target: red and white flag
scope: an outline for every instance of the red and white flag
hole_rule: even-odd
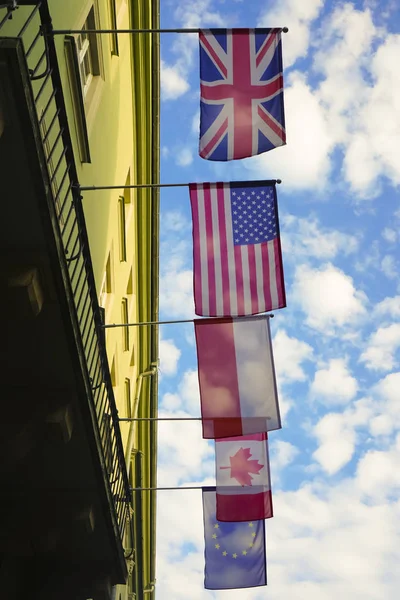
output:
[[[228,318],[222,319],[195,319],[195,327],[203,434],[203,438],[212,439],[260,433],[280,429],[281,425],[268,317],[264,315],[237,319]]]
[[[286,302],[275,181],[259,181],[258,182],[212,183],[193,184],[189,185],[193,226],[194,297],[196,314],[203,316],[235,316],[250,315],[265,312],[286,306]]]
[[[246,436],[219,439],[215,440],[216,464],[216,502],[217,508],[216,517],[218,521],[234,522],[239,521],[254,521],[273,517],[267,433],[260,433]]]

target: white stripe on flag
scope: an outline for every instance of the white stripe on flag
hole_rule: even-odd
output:
[[[246,432],[246,418],[267,418],[267,431],[281,428],[275,374],[273,362],[268,319],[264,317],[238,319],[233,321],[234,344],[235,348],[240,405],[241,416],[243,421],[243,433],[253,433],[254,429]]]
[[[248,247],[244,245],[241,246],[241,257],[242,265],[243,281],[244,303],[245,314],[249,314],[253,313],[252,308],[250,284],[249,258],[248,251]]]
[[[217,198],[218,191],[216,187],[212,186],[210,190],[210,194],[212,218],[213,244],[214,256],[215,287],[216,307],[217,314],[223,314],[223,294],[222,279],[221,256],[220,230],[219,226],[218,209],[218,196]]]
[[[231,206],[231,192],[229,184],[224,184],[224,197],[225,219],[225,226],[227,245],[228,271],[229,273],[229,288],[230,310],[230,315],[236,316],[238,312],[237,307],[236,271],[233,240],[233,230]]]
[[[258,311],[263,312],[265,305],[264,293],[263,284],[263,271],[262,258],[261,245],[257,243],[254,247],[255,252],[256,270],[257,295],[258,305]]]
[[[199,230],[200,253],[201,267],[201,283],[202,305],[202,314],[207,316],[209,313],[209,297],[208,274],[207,238],[206,234],[205,213],[204,190],[202,185],[198,187],[197,194],[198,208]]]

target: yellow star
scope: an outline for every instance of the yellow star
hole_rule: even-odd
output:
[[[254,526],[252,522],[251,521],[248,525],[249,527],[253,527]]]
[[[254,532],[251,534],[254,539],[256,536],[256,532]]]
[[[233,556],[232,557],[235,559],[237,558],[237,554],[235,553],[231,555]]]
[[[220,525],[216,524],[215,523],[214,528],[218,529],[220,527],[218,526]]]
[[[225,556],[227,556],[227,551],[223,551],[222,555]]]
[[[243,550],[242,553],[242,555],[246,556],[247,555],[247,551],[245,550]]]
[[[254,543],[253,542],[249,544],[249,546],[250,548],[254,546]]]
[[[217,539],[217,534],[212,534],[212,538],[215,539]]]
[[[219,544],[215,544],[215,548],[218,549],[220,549],[220,545]]]

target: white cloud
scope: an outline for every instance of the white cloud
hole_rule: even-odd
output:
[[[176,163],[178,166],[185,167],[190,165],[193,161],[193,154],[190,148],[189,147],[185,147],[183,148],[177,152],[176,159]]]
[[[181,351],[175,344],[173,340],[167,339],[160,339],[159,346],[160,367],[161,373],[170,376],[175,375],[177,371],[178,362],[181,355]]]
[[[395,243],[397,239],[397,232],[393,229],[386,227],[382,232],[382,237],[389,243]]]
[[[282,229],[282,243],[284,254],[287,260],[292,259],[297,262],[299,256],[304,256],[322,259],[333,259],[340,251],[347,255],[356,252],[358,248],[358,240],[356,236],[343,233],[337,230],[327,228],[322,226],[319,222],[317,218],[310,217],[306,219],[299,218],[291,214],[287,214],[280,218]]]
[[[301,265],[296,269],[291,297],[294,302],[298,303],[307,316],[306,320],[307,324],[316,329],[332,335],[336,327],[342,327],[346,325],[354,325],[357,320],[365,314],[366,297],[364,293],[355,289],[352,278],[331,264],[327,264],[318,269],[313,269],[306,265]]]
[[[185,226],[186,220],[177,213],[167,214],[163,216],[161,227],[164,228],[164,221],[168,231],[168,235],[162,238],[160,249],[161,263],[160,268],[160,312],[169,317],[190,318],[194,316],[193,283],[193,271],[187,266],[192,250]],[[180,223],[183,229],[179,229]]]
[[[285,330],[278,330],[273,339],[273,348],[276,371],[278,381],[281,385],[286,382],[303,381],[306,379],[306,375],[302,367],[302,363],[313,358],[313,350],[310,345],[293,337],[289,337]]]
[[[398,475],[400,467],[400,434],[396,439],[395,443],[389,451],[377,450],[371,450],[361,459],[358,465],[357,472],[358,483],[363,492],[369,496],[383,501],[395,492],[398,493],[400,486],[400,479]]]
[[[382,315],[388,315],[394,317],[400,317],[400,296],[393,297],[387,297],[382,301],[375,306],[375,313]]]
[[[393,323],[385,327],[380,327],[370,338],[367,349],[361,354],[360,361],[365,362],[368,369],[382,371],[388,371],[392,370],[395,364],[395,354],[400,345],[400,323]]]
[[[277,149],[272,152],[263,154],[245,161],[244,166],[253,172],[264,177],[266,173],[273,177],[281,178],[286,189],[312,189],[317,191],[326,188],[331,169],[331,163],[330,154],[333,150],[334,142],[333,134],[326,119],[325,110],[315,93],[307,82],[305,76],[296,71],[288,76],[285,91],[285,117],[287,133],[287,145]]]
[[[201,426],[200,421],[160,421],[158,428],[159,453],[158,462],[158,482],[160,486],[168,486],[175,485],[179,482],[202,479],[206,475],[213,477],[215,472],[213,447],[206,440],[202,439]],[[173,418],[191,416],[186,412],[182,411],[171,413],[161,411],[159,416]]]
[[[391,255],[386,255],[383,259],[381,263],[381,267],[383,272],[386,276],[387,278],[392,279],[396,279],[398,275],[398,271],[397,264],[393,256]]]
[[[357,401],[342,413],[327,413],[318,421],[315,427],[312,431],[312,435],[318,440],[319,446],[317,450],[312,455],[326,473],[332,475],[336,473],[348,463],[352,458],[355,452],[358,437],[356,431],[357,429],[366,427],[376,412],[376,408],[372,399],[366,398]]]
[[[373,387],[374,401],[373,406],[374,410],[374,414],[369,422],[369,430],[372,436],[376,437],[383,436],[390,436],[396,429],[400,429],[400,414],[398,408],[398,398],[400,386],[400,372],[388,374]]]
[[[277,474],[293,461],[299,453],[299,451],[297,447],[290,443],[282,440],[274,440],[270,445],[271,460],[272,472]]]
[[[190,88],[188,81],[186,79],[186,74],[182,72],[182,68],[177,64],[173,66],[169,66],[163,61],[161,61],[160,80],[161,78],[161,96],[163,100],[175,100],[187,92]]]
[[[349,372],[345,359],[331,359],[326,367],[320,369],[315,372],[315,376],[310,389],[313,396],[322,401],[330,405],[341,405],[346,404],[355,397],[358,389],[358,384],[356,379]]]
[[[164,410],[183,410],[189,414],[196,417],[200,415],[200,401],[198,375],[197,370],[191,369],[187,369],[183,374],[176,386],[177,392],[173,394],[168,393],[163,396],[161,407]]]
[[[355,134],[346,154],[346,171],[347,177],[355,189],[363,193],[373,192],[373,187],[377,182],[378,177],[383,175],[389,178],[394,185],[398,185],[400,181],[400,157],[396,149],[396,140],[400,134],[400,76],[397,57],[400,51],[400,35],[386,35],[385,39],[372,58],[370,69],[374,85],[369,91],[369,96],[363,107],[358,113],[358,118],[355,122]],[[362,143],[365,143],[360,155],[356,156],[357,151]],[[357,172],[362,169],[362,176],[357,179]]]
[[[336,413],[328,413],[318,422],[315,428],[314,434],[319,443],[319,447],[313,454],[313,456],[325,471],[331,475],[335,473],[348,463],[352,457],[355,449],[356,435],[353,427],[348,424],[346,416]]]
[[[286,26],[290,29],[288,34],[283,34],[284,58],[284,66],[289,68],[298,58],[307,56],[310,42],[310,30],[313,22],[317,17],[323,5],[323,0],[303,0],[300,2],[297,0],[279,0],[269,4],[268,8],[260,17],[258,21],[258,26],[265,27],[281,27]]]
[[[164,234],[167,232],[181,232],[188,228],[190,224],[188,220],[185,215],[180,212],[176,211],[169,211],[163,213],[162,218],[162,229]]]

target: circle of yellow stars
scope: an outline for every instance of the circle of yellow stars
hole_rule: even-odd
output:
[[[254,546],[255,541],[257,533],[253,530],[255,525],[249,521],[248,526],[251,530],[251,540],[247,547],[241,551],[241,556],[246,556],[251,550]],[[213,540],[216,540],[215,547],[215,549],[220,550],[223,556],[230,556],[234,559],[237,559],[240,555],[240,553],[228,553],[225,549],[221,549],[221,545],[217,542],[218,538],[217,532],[214,532],[212,535]],[[217,522],[214,526],[214,529],[218,531],[221,528]]]

